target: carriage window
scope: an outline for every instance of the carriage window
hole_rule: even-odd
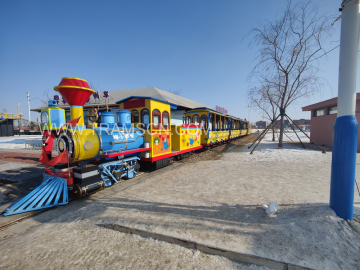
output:
[[[202,128],[206,130],[207,128],[207,116],[206,115],[202,115],[201,118],[201,124]]]
[[[199,125],[199,116],[198,115],[194,115],[193,118],[193,124],[198,125]]]
[[[161,115],[160,111],[155,109],[155,111],[154,109],[152,113],[153,119],[153,128],[155,129],[159,129],[159,126],[161,123],[160,119]]]
[[[147,109],[143,109],[141,112],[141,118],[142,128],[148,128],[150,123],[149,112],[149,110]]]
[[[188,116],[187,115],[185,124],[191,124],[191,118],[192,117]]]
[[[131,123],[135,123],[139,122],[139,114],[137,110],[132,110],[131,115]]]
[[[211,114],[209,114],[209,130],[213,130],[213,115]]]
[[[169,113],[166,111],[165,110],[162,114],[163,125],[165,129],[169,129]]]
[[[225,130],[229,129],[228,128],[228,120],[229,119],[225,118]]]
[[[215,128],[216,130],[220,129],[220,116],[218,115],[214,115],[214,119],[215,117],[214,122]]]

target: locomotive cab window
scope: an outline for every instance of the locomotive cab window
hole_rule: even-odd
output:
[[[141,123],[142,128],[146,129],[148,128],[150,123],[149,110],[147,109],[143,109],[141,112]]]
[[[169,113],[166,111],[165,110],[162,114],[162,120],[163,126],[165,129],[169,129]]]
[[[201,123],[202,129],[205,129],[206,131],[207,127],[207,119],[206,115],[202,115],[201,118]]]
[[[155,129],[159,129],[159,127],[161,123],[160,118],[161,118],[161,114],[159,110],[155,109],[156,110],[153,110],[152,114],[153,120],[152,118],[153,122],[153,128]]]
[[[139,114],[137,110],[132,110],[131,113],[131,123],[138,123],[139,121]]]

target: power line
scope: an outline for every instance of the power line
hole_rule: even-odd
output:
[[[309,61],[309,62],[312,61],[316,60],[324,56],[334,50],[340,46],[341,45],[339,45],[335,47],[329,51],[318,57],[314,59]]]

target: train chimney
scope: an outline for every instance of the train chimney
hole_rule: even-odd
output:
[[[59,85],[54,87],[54,90],[59,92],[66,101],[70,106],[70,111],[71,119],[75,119],[81,117],[78,123],[78,126],[84,126],[84,121],[83,106],[90,97],[95,91],[90,88],[86,80],[70,77],[63,77]]]

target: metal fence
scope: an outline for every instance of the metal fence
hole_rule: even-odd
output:
[[[25,149],[28,150],[41,150],[42,148],[42,138],[27,138],[29,139],[25,139]],[[54,139],[53,144],[53,150],[56,150],[57,140],[58,139]]]

